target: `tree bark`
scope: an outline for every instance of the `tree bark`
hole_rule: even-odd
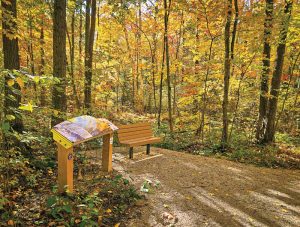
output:
[[[165,47],[166,47],[165,43],[165,39],[164,38],[163,49],[162,64],[161,68],[160,79],[159,96],[159,100],[158,117],[158,126],[162,125],[161,124],[161,119],[162,105],[162,101],[163,85],[163,80],[165,64]]]
[[[293,0],[286,0],[285,3],[284,15],[281,27],[279,43],[277,47],[277,55],[275,67],[271,83],[271,87],[269,103],[267,116],[267,120],[266,133],[265,132],[263,143],[269,143],[275,141],[275,122],[277,109],[278,99],[280,89],[284,58],[286,46],[286,41],[289,25],[291,14]]]
[[[184,14],[182,9],[181,14],[180,25],[178,33],[178,39],[176,47],[175,62],[176,60],[176,68],[175,73],[173,79],[173,115],[176,115],[177,107],[177,79],[179,76],[179,65],[178,63],[180,55],[180,49],[182,42],[181,43],[184,27]]]
[[[239,15],[238,0],[234,0],[234,4],[235,14],[233,26],[232,33],[231,43],[230,47],[231,63],[234,59],[234,51],[236,39],[236,37],[238,29]],[[235,75],[234,74],[234,64],[232,64],[231,76]]]
[[[86,28],[85,26],[86,37],[85,42],[86,40],[85,49],[85,80],[84,99],[85,109],[89,112],[90,112],[91,104],[91,96],[92,74],[92,70],[93,54],[94,36],[95,32],[96,14],[96,0],[87,0],[86,11]],[[91,11],[91,16],[90,13],[90,9]]]
[[[17,26],[16,22],[17,18],[17,7],[16,0],[11,0],[9,1],[5,0],[1,0],[2,10],[2,32],[3,52],[4,68],[11,71],[20,69],[19,48],[18,43],[17,30]],[[8,80],[14,79],[13,72],[11,72],[5,75],[4,101],[4,115],[11,115],[16,116],[14,120],[10,121],[10,125],[12,129],[22,134],[24,128],[22,118],[20,114],[15,114],[14,110],[18,108],[20,104],[21,99],[20,90],[18,83],[14,83],[13,88],[8,85]],[[16,90],[17,92],[12,91]]]
[[[83,34],[82,30],[83,26],[83,14],[82,10],[83,4],[83,0],[80,0],[79,8],[80,6],[79,15],[79,44],[78,42],[79,48],[79,57],[78,55],[79,63],[79,74],[81,78],[82,75],[82,41],[83,37],[82,32]]]
[[[225,40],[225,51],[224,72],[224,90],[222,108],[223,112],[223,116],[222,118],[223,122],[223,126],[221,142],[221,146],[222,150],[226,150],[228,141],[228,98],[229,94],[230,76],[231,61],[230,56],[230,27],[232,12],[232,0],[227,0],[227,11],[225,27],[225,32],[224,36]]]
[[[201,114],[200,119],[200,124],[196,131],[196,135],[198,136],[201,135],[201,139],[203,143],[204,140],[204,132],[205,120],[205,116],[207,108],[207,104],[208,88],[207,84],[209,75],[210,73],[210,63],[212,56],[212,51],[213,43],[215,38],[212,34],[209,26],[209,22],[208,17],[207,10],[206,6],[204,2],[201,2],[203,6],[204,10],[206,24],[206,28],[209,34],[210,40],[209,52],[207,62],[205,78],[204,85],[204,92],[202,96],[203,103],[202,106],[200,114]]]
[[[169,17],[171,0],[169,0],[169,4],[167,7],[167,0],[164,0],[164,23],[164,36],[165,42],[166,60],[167,78],[168,97],[168,116],[169,126],[171,134],[173,133],[173,127],[172,110],[172,106],[171,87],[170,68],[170,59],[169,50],[168,31],[168,21]]]
[[[52,95],[52,106],[55,112],[52,116],[51,125],[53,126],[63,121],[63,114],[66,110],[67,106],[66,91],[66,25],[67,27],[66,20],[66,0],[54,0],[53,35],[53,76],[60,80],[59,82],[53,86]]]
[[[132,92],[131,101],[133,108],[135,105],[135,68],[134,64],[135,65],[131,50],[131,47],[129,41],[128,33],[125,22],[125,18],[124,17],[124,21],[122,25],[123,25],[123,29],[125,37],[127,49],[129,59],[130,59],[132,75]]]
[[[70,64],[69,70],[70,74],[72,87],[73,93],[73,100],[75,101],[76,107],[78,110],[80,107],[80,102],[77,91],[76,86],[76,80],[74,71],[75,61],[75,12],[76,8],[74,7],[71,18],[71,38],[70,36],[68,32],[67,32],[69,43]]]
[[[266,0],[265,12],[264,33],[263,57],[263,61],[262,62],[263,66],[261,78],[260,94],[259,115],[257,126],[256,135],[256,139],[259,144],[262,140],[266,129],[266,122],[268,103],[269,84],[270,65],[271,49],[270,40],[272,32],[273,14],[273,0]]]
[[[41,20],[40,37],[40,67],[39,72],[40,70],[40,74],[42,77],[45,73],[45,64],[46,66],[45,57],[45,52],[44,47],[45,43],[44,34],[44,15],[43,15]],[[42,83],[40,93],[40,104],[42,107],[46,106],[46,88]]]

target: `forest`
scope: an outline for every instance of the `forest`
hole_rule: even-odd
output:
[[[1,33],[0,124],[0,226],[161,226],[157,224],[136,223],[129,224],[131,219],[146,219],[147,213],[138,209],[147,210],[165,184],[158,185],[154,179],[141,182],[129,179],[146,170],[132,166],[141,161],[138,155],[132,160],[127,158],[127,150],[121,148],[116,134],[113,141],[113,168],[121,152],[127,160],[124,169],[134,175],[129,176],[116,170],[109,174],[102,172],[94,156],[103,142],[100,138],[75,147],[74,168],[76,194],[61,194],[57,192],[57,152],[51,131],[54,126],[68,119],[84,115],[107,119],[117,125],[150,122],[155,135],[162,139],[153,148],[153,168],[164,164],[156,160],[166,158],[182,160],[189,156],[191,165],[177,169],[193,168],[197,161],[219,166],[211,160],[219,160],[229,165],[238,165],[230,168],[257,168],[257,176],[264,167],[267,171],[289,171],[282,178],[298,186],[290,196],[294,196],[292,214],[299,214],[300,124],[300,0],[1,0]],[[157,220],[162,220],[164,226],[207,226],[195,220],[195,225],[183,221],[173,209],[173,205],[162,204],[162,209],[169,209]],[[280,226],[299,226],[300,218],[286,219],[279,214]],[[222,226],[234,226],[231,220],[221,219],[216,215],[212,217]],[[270,222],[258,216],[253,217],[270,227],[278,215],[274,213]],[[260,226],[238,218],[238,225]],[[138,184],[147,187],[153,194],[140,190]],[[192,176],[187,175],[184,181],[191,182]],[[175,178],[172,172],[164,173]],[[169,162],[171,169],[176,167]]]

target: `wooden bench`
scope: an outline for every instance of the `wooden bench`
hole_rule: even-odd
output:
[[[154,137],[153,134],[152,130],[151,125],[148,121],[143,123],[139,123],[127,125],[118,125],[119,129],[117,133],[118,135],[119,142],[124,145],[129,147],[129,158],[132,159],[133,157],[133,147],[144,145],[147,145],[146,154],[150,155],[150,144],[156,143],[161,141],[162,140],[158,137]]]

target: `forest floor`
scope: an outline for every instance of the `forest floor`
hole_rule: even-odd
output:
[[[130,220],[127,226],[256,226],[300,226],[300,170],[274,169],[252,166],[221,159],[206,157],[156,148],[151,148],[151,156],[146,156],[144,147],[140,147],[135,149],[133,161],[128,159],[127,148],[114,148],[114,168],[133,183],[139,191],[141,186],[148,188],[150,192],[144,192],[146,199],[140,201],[136,217]]]

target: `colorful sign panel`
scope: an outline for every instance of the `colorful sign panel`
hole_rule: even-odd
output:
[[[115,126],[115,125],[106,119],[102,118],[95,118],[91,116],[83,115],[85,116],[81,116],[70,119],[63,122],[54,126],[52,131],[54,136],[54,141],[57,136],[54,135],[58,133],[61,135],[71,142],[72,143],[77,143],[91,139],[94,137],[98,137],[112,132],[119,129]]]

